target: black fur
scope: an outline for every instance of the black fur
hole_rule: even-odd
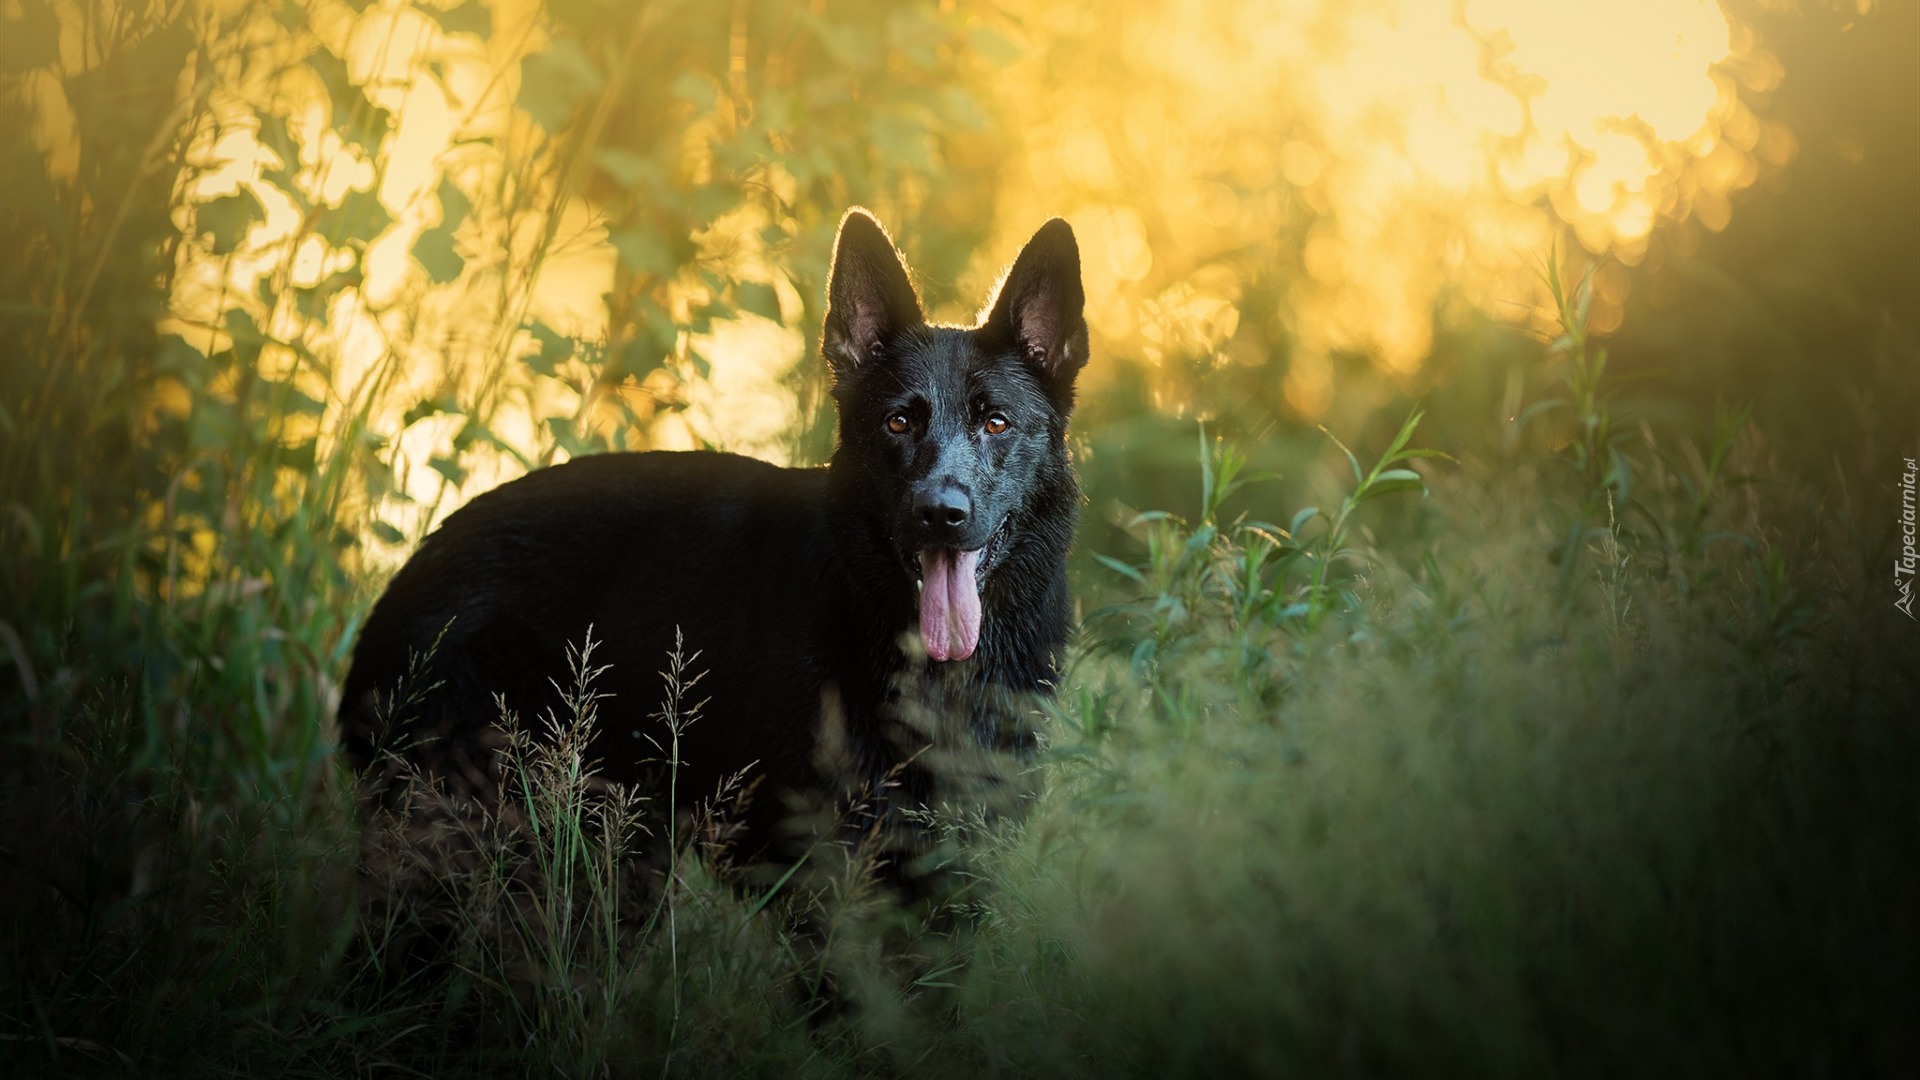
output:
[[[930,801],[939,782],[932,755],[900,772],[899,766],[931,743],[1018,752],[1032,745],[1034,696],[1051,693],[1071,615],[1064,567],[1079,500],[1064,441],[1075,376],[1088,355],[1077,245],[1065,221],[1048,221],[1020,253],[985,320],[974,329],[927,325],[900,256],[875,220],[859,209],[844,217],[833,263],[822,351],[832,369],[841,436],[829,468],[789,470],[735,455],[708,452],[605,454],[542,470],[480,496],[447,519],[395,577],[363,627],[341,703],[344,746],[356,770],[375,779],[400,757],[471,791],[487,791],[496,691],[527,721],[558,703],[551,681],[567,681],[567,649],[593,629],[606,694],[595,750],[605,778],[656,788],[661,671],[678,626],[707,674],[696,695],[710,698],[682,743],[681,802],[692,804],[742,768],[758,783],[735,853],[749,859],[793,854],[782,823],[796,808],[893,776],[895,800]],[[917,550],[935,543],[962,550],[985,547],[978,648],[966,660],[932,661],[917,644]],[[410,654],[424,653],[445,629],[425,681],[441,684],[410,711],[381,707],[406,674]],[[1000,434],[986,428],[994,414],[1008,423]]]

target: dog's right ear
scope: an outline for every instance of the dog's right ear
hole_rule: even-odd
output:
[[[1063,414],[1072,407],[1074,379],[1088,359],[1088,329],[1084,314],[1085,299],[1077,242],[1070,225],[1062,218],[1048,220],[1025,245],[1006,274],[981,329],[994,340],[1012,343],[1032,371],[1041,377],[1052,400]]]
[[[877,220],[862,208],[851,208],[842,220],[836,241],[828,290],[828,309],[823,325],[822,352],[837,377],[851,372],[877,357],[886,343],[902,330],[921,325],[925,319],[901,257]]]

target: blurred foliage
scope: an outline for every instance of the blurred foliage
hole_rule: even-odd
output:
[[[364,544],[403,545],[472,477],[476,455],[513,467],[648,442],[646,421],[688,405],[684,385],[710,369],[698,343],[716,321],[741,313],[813,332],[833,225],[849,202],[888,206],[938,169],[941,146],[982,122],[955,76],[975,61],[962,25],[930,8],[886,6],[822,16],[776,4],[732,9],[580,5],[500,11],[472,2],[450,9],[329,5],[24,5],[7,59],[9,170],[4,224],[18,257],[5,270],[4,468],[9,496],[4,618],[20,640],[14,670],[52,702],[80,689],[79,671],[134,673],[163,700],[196,703],[268,757],[325,758],[322,714],[354,617],[336,604]],[[595,333],[553,324],[536,288],[542,268],[577,248],[584,228],[619,254]],[[745,40],[770,51],[751,89],[738,69]]]

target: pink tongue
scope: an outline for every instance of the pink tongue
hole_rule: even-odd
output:
[[[946,548],[927,548],[921,552],[922,586],[920,597],[920,627],[930,658],[939,661],[967,659],[974,651],[978,642],[981,614],[980,600],[975,574],[980,550],[962,552]]]

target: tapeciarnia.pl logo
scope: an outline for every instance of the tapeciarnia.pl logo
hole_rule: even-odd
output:
[[[1913,588],[1917,561],[1920,557],[1916,552],[1916,504],[1915,500],[1916,462],[1914,458],[1904,458],[1905,471],[1902,475],[1900,528],[1902,543],[1901,553],[1894,563],[1894,580],[1898,596],[1894,605],[1911,619],[1916,618],[1913,609]]]

